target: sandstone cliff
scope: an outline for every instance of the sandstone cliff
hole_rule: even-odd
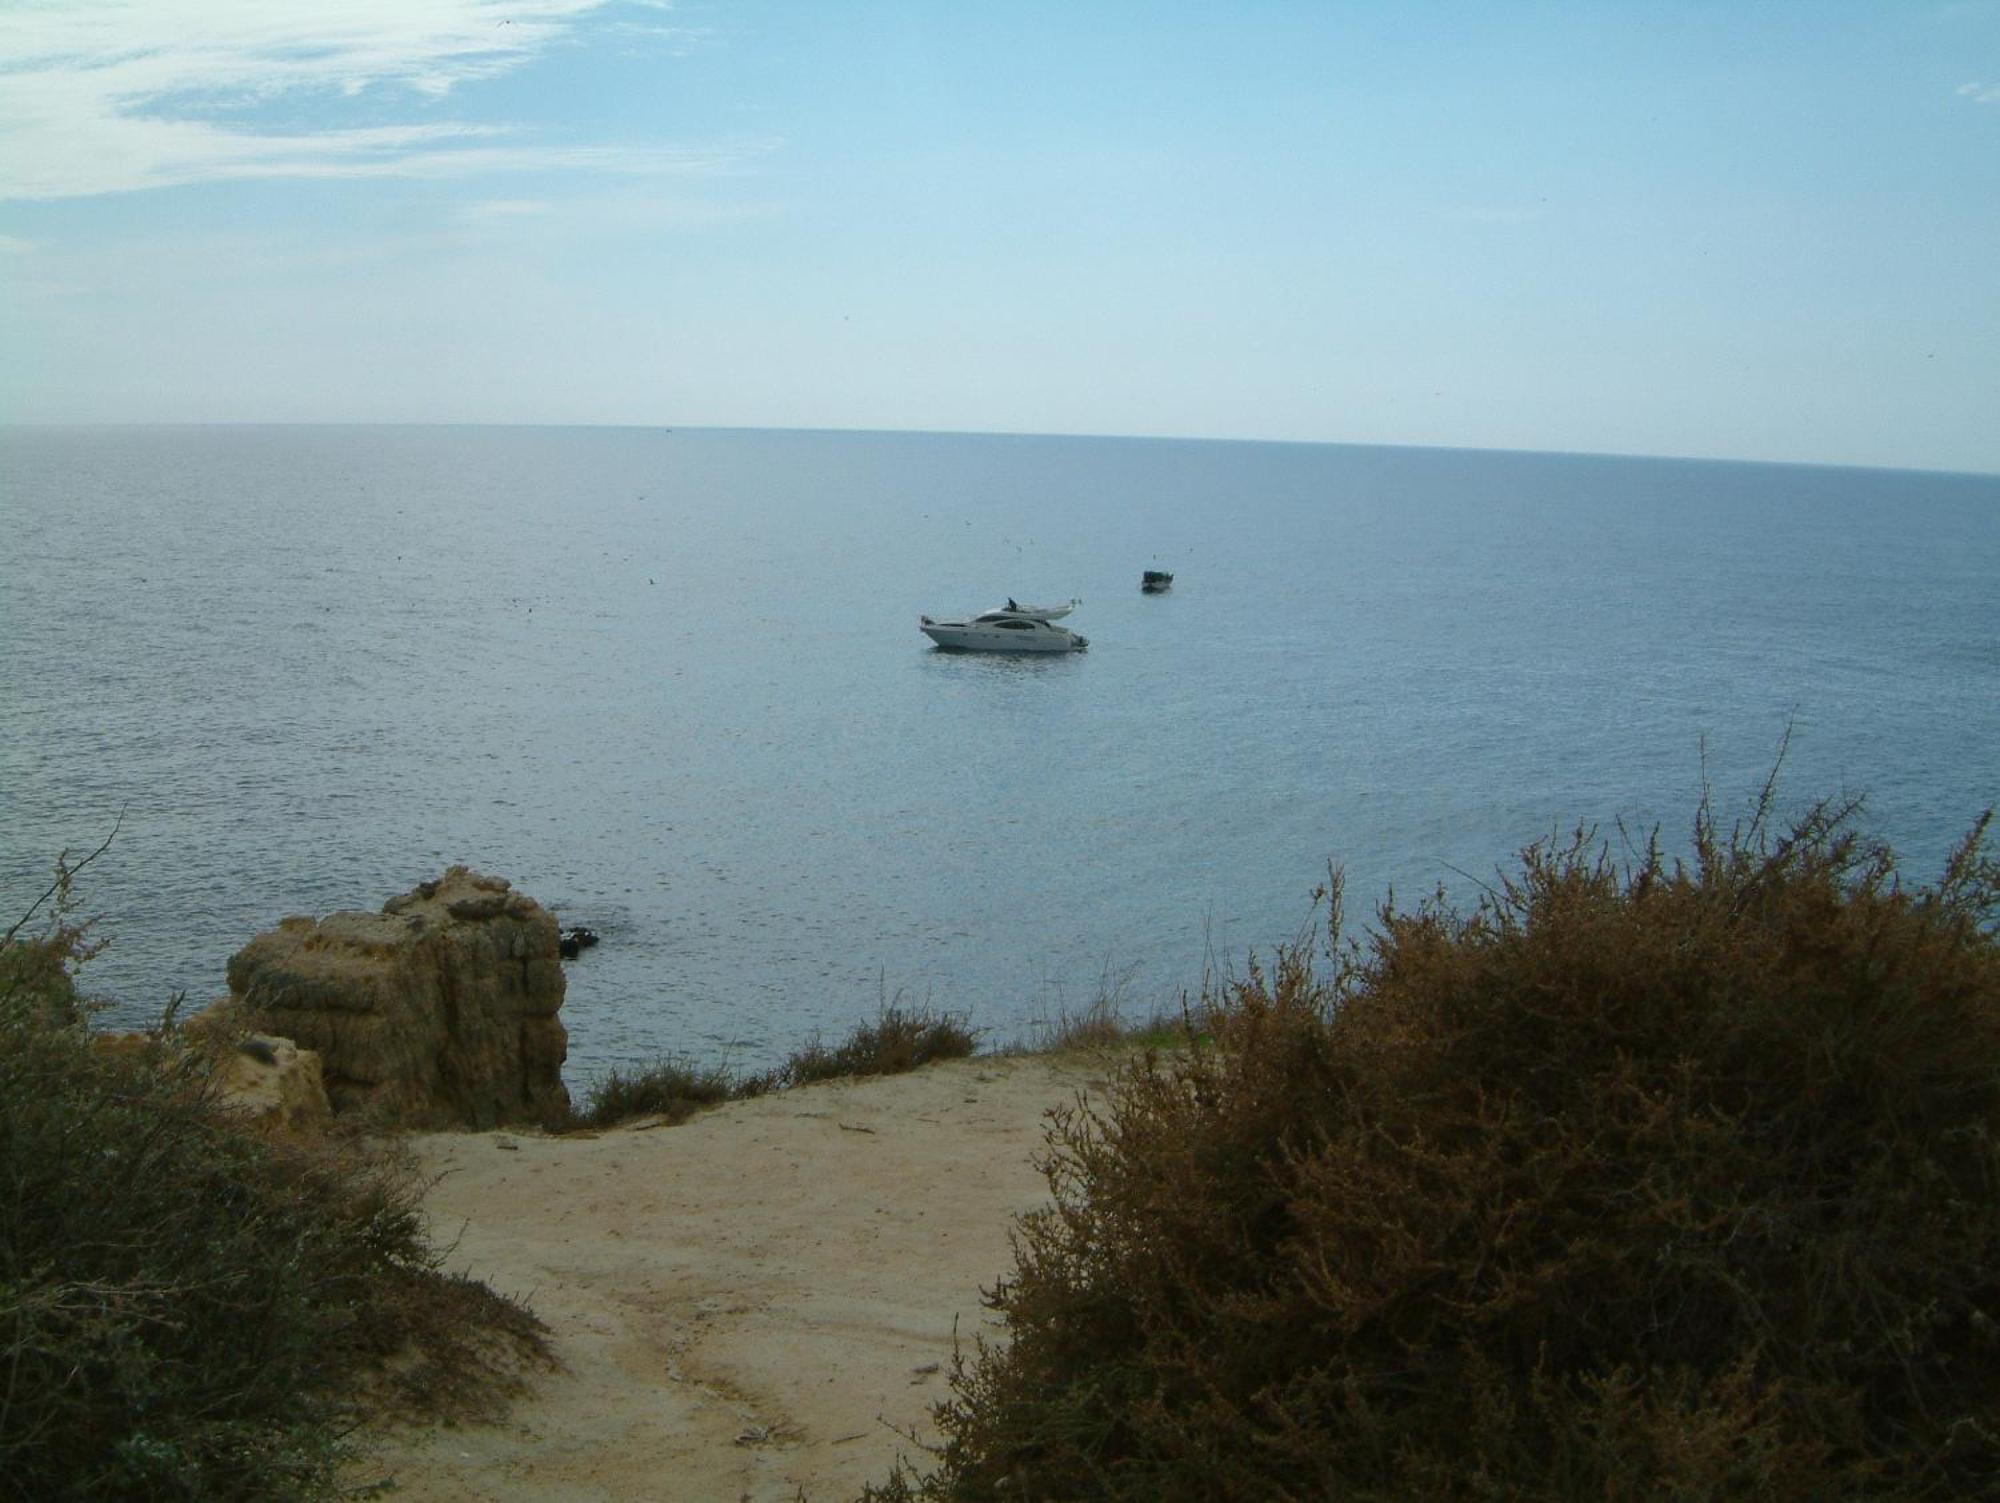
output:
[[[442,877],[387,902],[380,913],[339,912],[322,919],[288,918],[232,956],[227,971],[232,1001],[247,1026],[318,1052],[332,1108],[381,1126],[478,1128],[560,1120],[569,1100],[560,1075],[568,1040],[557,1015],[565,993],[555,918],[505,881],[453,867]]]
[[[331,1105],[325,1090],[321,1062],[313,1050],[303,1049],[287,1038],[251,1034],[238,1039],[218,1057],[215,1081],[222,1102],[262,1126],[301,1134],[323,1129],[331,1116]]]

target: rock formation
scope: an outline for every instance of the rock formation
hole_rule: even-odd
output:
[[[219,1057],[215,1083],[224,1104],[249,1116],[254,1123],[293,1132],[309,1132],[323,1127],[331,1120],[331,1105],[324,1086],[321,1061],[314,1051],[300,1048],[289,1039],[257,1034],[241,1037]]]
[[[227,969],[232,1002],[249,1028],[318,1052],[332,1109],[379,1126],[426,1128],[544,1123],[560,1119],[569,1106],[560,1071],[568,1042],[558,1015],[565,991],[555,918],[503,879],[481,876],[461,866],[386,903],[380,913],[339,912],[322,919],[288,918],[232,956]]]
[[[318,1055],[284,1038],[246,1032],[246,1026],[232,999],[222,998],[164,1035],[125,1031],[92,1033],[92,1046],[105,1054],[148,1062],[179,1074],[188,1064],[182,1049],[190,1049],[210,1063],[206,1079],[217,1102],[260,1129],[307,1134],[324,1128],[333,1120]]]

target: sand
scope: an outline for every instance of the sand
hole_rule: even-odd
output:
[[[391,1480],[394,1499],[684,1503],[849,1500],[934,1436],[929,1407],[946,1394],[954,1343],[1000,1334],[980,1295],[1010,1268],[1013,1217],[1048,1198],[1037,1167],[1048,1112],[1102,1086],[1101,1067],[1082,1057],[973,1058],[895,1077],[831,1083],[721,1107],[678,1127],[642,1126],[554,1138],[519,1132],[423,1135],[412,1145],[437,1182],[425,1201],[436,1237],[456,1245],[449,1263],[528,1303],[549,1326],[561,1371],[534,1376],[532,1391],[497,1424],[377,1431],[354,1481]]]

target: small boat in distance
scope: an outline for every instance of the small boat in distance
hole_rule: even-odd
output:
[[[1160,593],[1169,589],[1173,581],[1173,573],[1149,569],[1142,572],[1141,590],[1145,593]]]
[[[920,630],[941,648],[953,650],[1043,653],[1081,651],[1088,647],[1088,638],[1055,624],[1053,618],[1067,615],[1076,602],[1066,606],[1039,608],[1022,608],[1010,601],[1008,607],[995,608],[965,620],[942,621],[920,615]]]

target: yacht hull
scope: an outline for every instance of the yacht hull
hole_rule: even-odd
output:
[[[957,651],[979,651],[1017,653],[1058,653],[1080,651],[1087,647],[1087,638],[1045,621],[1019,617],[1000,622],[945,622],[922,617],[919,629],[942,649]]]

